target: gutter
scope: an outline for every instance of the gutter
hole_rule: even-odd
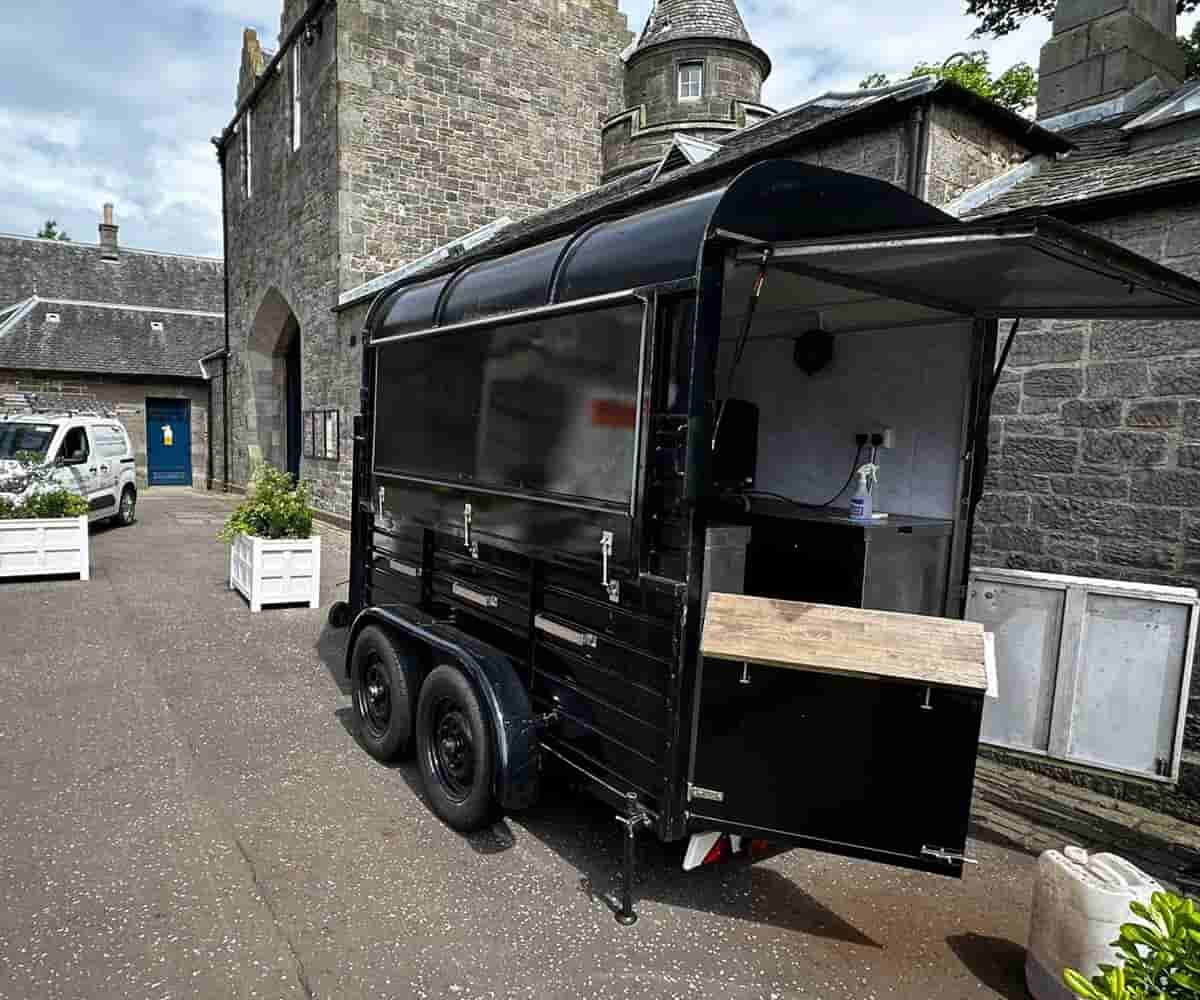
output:
[[[220,135],[212,140],[219,150],[227,143],[238,123],[245,113],[254,106],[260,93],[280,66],[285,55],[305,31],[310,21],[322,12],[323,8],[337,0],[311,0],[308,6],[289,31],[281,43],[278,50],[266,66],[249,92],[239,103],[232,119]]]

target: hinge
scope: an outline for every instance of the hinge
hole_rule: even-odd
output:
[[[973,865],[979,863],[975,860],[966,856],[962,852],[952,851],[937,846],[924,845],[921,849],[921,855],[929,856],[950,863],[971,864]]]
[[[465,503],[463,509],[463,519],[464,547],[470,550],[472,546],[471,543],[471,527],[473,515],[472,503]]]

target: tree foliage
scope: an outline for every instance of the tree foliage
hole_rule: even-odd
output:
[[[54,240],[66,241],[70,239],[66,232],[59,232],[56,219],[47,219],[40,230],[36,234],[38,238]]]
[[[1195,79],[1200,78],[1200,20],[1194,26],[1189,36],[1180,36],[1179,42],[1184,51],[1187,58],[1187,64],[1186,75],[1187,79]]]
[[[968,14],[978,19],[980,23],[973,35],[979,37],[986,35],[1001,37],[1014,31],[1030,18],[1040,16],[1052,19],[1057,0],[967,0],[966,9]],[[1184,14],[1200,7],[1200,0],[1176,0],[1177,13]]]
[[[1035,102],[1037,88],[1036,72],[1026,63],[1020,61],[994,78],[991,72],[988,53],[982,49],[955,55],[941,64],[917,63],[906,79],[929,75],[948,80],[1017,112],[1025,111]],[[860,87],[869,88],[884,86],[890,82],[886,75],[874,72],[860,81]]]
[[[979,25],[973,33],[973,37],[989,36],[999,38],[1016,30],[1027,20],[1034,17],[1052,18],[1057,0],[966,0],[966,12],[979,20]],[[1187,79],[1200,78],[1200,24],[1187,36],[1180,36],[1178,40],[1188,58]],[[1176,12],[1181,15],[1200,9],[1200,0],[1176,0]]]

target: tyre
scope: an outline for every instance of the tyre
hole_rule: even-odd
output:
[[[460,668],[450,665],[441,665],[434,669],[422,684],[418,705],[416,727],[417,757],[426,793],[436,814],[454,829],[464,832],[475,830],[491,821],[493,810],[492,789],[495,766],[495,751],[491,731],[479,694]]]
[[[129,526],[133,524],[135,519],[136,497],[136,492],[132,486],[126,486],[122,492],[117,512],[113,519],[114,523],[120,526]]]
[[[374,625],[364,628],[356,638],[351,659],[351,675],[352,699],[360,742],[373,757],[384,762],[393,760],[408,751],[411,744],[413,721],[413,698],[410,677],[400,650],[384,630]]]
[[[328,612],[327,619],[329,626],[336,629],[346,628],[350,621],[350,609],[348,603],[344,601],[337,601],[332,604]]]

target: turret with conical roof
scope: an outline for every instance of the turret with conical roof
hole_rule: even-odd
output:
[[[607,180],[661,160],[674,143],[677,134],[708,142],[774,113],[760,103],[762,83],[771,70],[770,57],[751,40],[734,0],[655,0],[640,37],[625,53],[625,110],[603,124],[603,178]]]

